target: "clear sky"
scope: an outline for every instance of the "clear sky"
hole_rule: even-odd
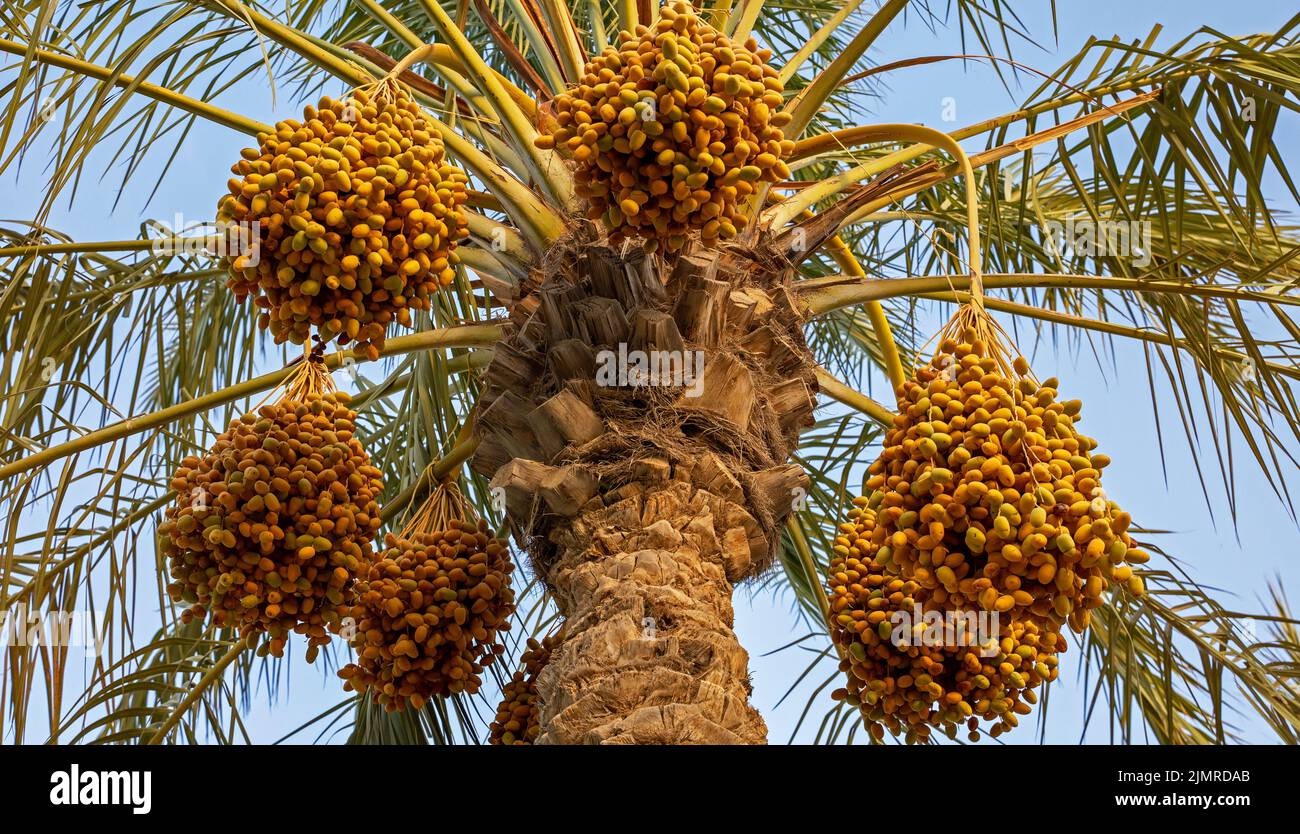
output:
[[[1278,575],[1289,590],[1300,588],[1296,556],[1297,529],[1259,475],[1244,463],[1239,465],[1240,524],[1234,532],[1225,510],[1212,523],[1180,436],[1167,434],[1168,459],[1167,478],[1161,471],[1141,352],[1122,344],[1112,360],[1099,364],[1090,352],[1056,351],[1050,343],[1040,346],[1032,358],[1040,376],[1061,376],[1063,396],[1085,401],[1083,427],[1116,462],[1107,471],[1107,492],[1147,527],[1172,530],[1161,546],[1180,557],[1201,584],[1221,589],[1220,600],[1240,610],[1259,610],[1268,579]],[[1248,0],[1226,3],[1204,0],[1077,0],[1056,4],[1060,44],[1052,42],[1046,2],[1014,2],[1026,23],[1044,48],[1015,45],[1017,60],[1044,71],[1053,70],[1064,56],[1073,54],[1089,35],[1141,38],[1156,24],[1164,24],[1164,44],[1205,24],[1235,36],[1274,29],[1296,12],[1293,3]],[[152,180],[130,187],[118,208],[110,212],[114,187],[87,180],[73,206],[62,202],[49,224],[81,240],[133,238],[146,216],[169,222],[177,212],[194,219],[209,217],[245,137],[201,123],[192,131],[156,196],[145,205]],[[955,99],[958,125],[1009,111],[1038,81],[1008,93],[987,65],[948,62],[889,73],[883,97],[872,104],[871,121],[920,122],[940,127],[945,97]],[[801,632],[793,623],[790,600],[763,594],[751,599],[743,589],[737,596],[737,631],[752,657],[755,705],[767,716],[773,743],[789,738],[810,688],[798,687],[779,711],[774,707],[808,661],[799,650],[767,655]],[[274,709],[259,702],[244,716],[255,739],[266,742],[339,699],[337,679],[321,681],[319,669],[297,667]],[[961,49],[955,31],[933,33],[913,17],[903,29],[896,22],[870,55],[879,64],[913,56],[957,53]],[[1079,739],[1083,704],[1077,684],[1055,686],[1048,740],[1073,741]],[[264,84],[246,85],[223,103],[264,121],[298,112],[302,103],[287,99],[283,88],[274,107]],[[15,190],[11,173],[2,180],[5,197],[0,213],[12,219],[30,216],[38,199],[41,167],[30,157]],[[1284,126],[1279,143],[1283,156],[1293,158],[1300,145],[1295,120]],[[1027,726],[1009,739],[1030,742],[1036,736]],[[1075,654],[1066,658],[1065,678],[1073,677]],[[1088,738],[1105,741],[1104,724]],[[1291,212],[1297,207],[1282,199],[1276,206]],[[1026,339],[1020,346],[1028,352],[1034,344]],[[1281,199],[1285,193],[1272,187],[1271,194]],[[819,717],[825,700],[810,713]],[[799,739],[811,739],[806,726]],[[886,391],[877,377],[875,391]]]

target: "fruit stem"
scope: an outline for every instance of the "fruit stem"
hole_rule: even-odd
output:
[[[980,237],[978,192],[970,158],[956,140],[947,133],[926,126],[908,124],[878,125],[875,130],[878,135],[924,143],[946,151],[956,159],[964,179],[966,202],[972,303],[977,307],[982,306],[983,293],[982,276],[982,246]]]
[[[433,44],[426,44],[412,50],[395,65],[389,71],[384,80],[396,81],[406,71],[417,62],[421,62],[430,59],[434,54],[435,48]]]
[[[458,440],[457,444],[442,458],[432,463],[410,484],[398,495],[384,504],[381,517],[385,523],[389,522],[409,506],[427,480],[436,482],[445,478],[462,464],[477,450],[479,440],[471,434]]]

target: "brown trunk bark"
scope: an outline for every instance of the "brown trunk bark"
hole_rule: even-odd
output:
[[[719,526],[713,512],[719,500],[678,480],[657,486],[637,485],[630,495],[609,506],[584,511],[552,534],[561,551],[547,576],[566,618],[566,639],[538,679],[543,733],[537,743],[574,744],[586,743],[711,744],[763,743],[767,729],[757,711],[749,705],[748,656],[733,633],[732,586],[726,574]],[[732,551],[749,548],[733,540]]]
[[[566,619],[564,640],[538,679],[543,743],[764,743],[765,722],[749,703],[748,656],[733,633],[732,585],[763,570],[776,558],[782,523],[807,476],[787,462],[801,429],[810,422],[816,386],[800,318],[788,294],[789,264],[770,252],[758,258],[738,250],[684,256],[669,267],[657,259],[578,243],[558,249],[513,302],[507,333],[486,373],[476,421],[481,443],[471,466],[490,480],[516,534]],[[611,384],[601,375],[602,351],[698,351],[703,359],[701,396],[694,396],[689,382],[679,386]]]

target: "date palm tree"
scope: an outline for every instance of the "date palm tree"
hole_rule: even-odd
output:
[[[1296,193],[1274,130],[1300,106],[1300,16],[1274,32],[1237,37],[1203,29],[1174,44],[1088,40],[1012,112],[946,132],[909,124],[861,124],[873,83],[918,64],[954,59],[991,62],[999,74],[1025,74],[1006,45],[1027,36],[1009,2],[948,4],[977,55],[889,56],[889,32],[939,20],[924,0],[709,1],[698,12],[721,33],[768,46],[784,90],[789,177],[755,190],[735,240],[654,251],[608,240],[604,221],[588,217],[570,165],[538,138],[591,57],[660,13],[653,0],[356,0],[352,2],[24,2],[0,11],[4,72],[1,170],[48,162],[37,216],[0,228],[0,288],[5,394],[0,403],[0,500],[5,510],[0,610],[99,611],[106,649],[84,667],[65,647],[10,647],[3,675],[6,739],[76,742],[242,741],[249,702],[280,686],[286,662],[251,656],[232,632],[182,619],[164,595],[156,519],[173,500],[169,473],[290,372],[257,373],[268,343],[194,236],[148,222],[135,240],[75,240],[46,224],[55,201],[101,170],[125,183],[185,176],[178,156],[205,123],[255,139],[275,127],[236,110],[266,80],[293,102],[394,76],[431,116],[451,158],[470,175],[469,230],[456,280],[374,359],[344,346],[324,359],[353,380],[363,441],[384,477],[384,523],[395,526],[439,480],[455,480],[483,515],[511,532],[529,569],[507,662],[492,666],[497,685],[390,714],[341,689],[336,707],[286,723],[326,734],[346,727],[352,742],[471,743],[484,739],[492,703],[524,641],[564,626],[564,639],[537,681],[542,741],[553,743],[764,743],[767,726],[750,701],[749,660],[732,627],[736,583],[791,594],[797,646],[815,648],[806,674],[825,679],[803,715],[822,713],[819,741],[863,739],[856,710],[823,695],[838,677],[823,583],[832,541],[895,403],[855,391],[873,367],[897,387],[928,346],[912,315],[918,305],[964,302],[982,291],[984,306],[1005,321],[1088,340],[1132,340],[1148,351],[1151,389],[1168,377],[1187,441],[1180,453],[1214,463],[1230,504],[1238,437],[1288,510],[1300,421],[1295,399],[1300,234],[1276,215],[1263,193],[1271,176]],[[1148,595],[1111,594],[1079,641],[1079,672],[1123,739],[1145,734],[1167,744],[1234,740],[1243,712],[1289,743],[1300,734],[1295,628],[1279,591],[1254,640],[1178,561],[1157,558],[1144,569]],[[600,365],[623,349],[700,352],[703,390],[598,385]],[[1066,223],[1145,223],[1143,258],[1060,244],[1049,231]],[[867,68],[869,49],[893,61]]]

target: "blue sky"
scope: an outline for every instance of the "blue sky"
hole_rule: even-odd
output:
[[[1203,585],[1219,589],[1222,602],[1238,610],[1259,611],[1268,580],[1279,576],[1285,588],[1300,588],[1296,556],[1297,528],[1259,474],[1243,461],[1238,465],[1239,522],[1235,531],[1225,510],[1212,522],[1180,435],[1166,433],[1167,472],[1162,474],[1141,351],[1123,344],[1101,363],[1087,350],[1077,355],[1046,343],[1031,354],[1040,376],[1059,375],[1064,396],[1085,401],[1083,427],[1115,461],[1107,473],[1107,492],[1146,526],[1174,531],[1161,541]],[[1157,24],[1165,25],[1164,44],[1204,24],[1234,35],[1275,29],[1295,12],[1291,4],[1245,0],[1229,4],[1199,0],[1156,2],[1147,0],[1056,3],[1060,46],[1052,42],[1045,3],[1016,3],[1016,8],[1042,7],[1021,15],[1045,48],[1015,45],[1018,61],[1049,72],[1091,35],[1142,38]],[[226,160],[234,160],[247,139],[223,128],[199,125],[190,135],[154,199],[145,205],[152,182],[131,187],[116,210],[110,212],[114,191],[92,180],[84,183],[73,206],[61,201],[49,224],[81,240],[130,238],[146,216],[169,222],[176,212],[191,218],[208,218],[228,176]],[[1010,111],[1039,82],[1026,79],[1026,88],[1006,91],[986,64],[947,62],[890,73],[868,119],[883,122],[922,122],[939,128],[946,97],[955,101],[957,125]],[[737,631],[752,657],[755,704],[767,717],[773,743],[788,739],[811,686],[799,686],[779,711],[774,707],[808,661],[798,650],[768,655],[803,630],[794,623],[789,599],[737,593]],[[322,680],[320,670],[298,667],[273,709],[259,702],[244,716],[255,740],[269,741],[339,699],[338,679]],[[913,17],[904,29],[896,23],[870,55],[878,64],[918,55],[951,54],[961,50],[955,31],[932,32]],[[1083,702],[1077,682],[1055,686],[1047,739],[1068,742],[1079,739]],[[224,103],[265,121],[299,112],[302,103],[287,99],[283,87],[274,107],[264,83],[245,85]],[[40,169],[30,158],[15,190],[13,174],[5,175],[5,217],[31,216],[39,196]],[[1284,157],[1294,157],[1300,135],[1294,120],[1280,131],[1279,145]],[[1269,191],[1284,211],[1296,209],[1276,186]],[[1027,727],[1010,740],[1033,741],[1034,733]],[[1100,724],[1088,739],[1105,741],[1105,728]],[[1266,741],[1265,732],[1248,724],[1248,735]],[[1021,349],[1034,350],[1033,338],[1023,338]],[[1072,657],[1066,657],[1066,677],[1073,676]],[[1211,490],[1212,499],[1222,502],[1222,491]],[[875,378],[877,396],[887,389]],[[812,739],[806,728],[797,738]],[[820,716],[823,701],[811,713]]]

